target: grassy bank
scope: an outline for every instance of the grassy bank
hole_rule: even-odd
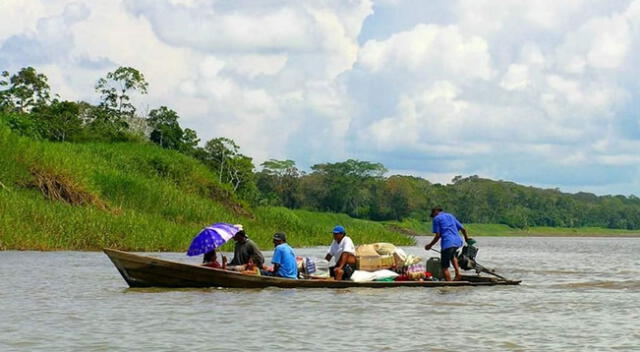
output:
[[[154,145],[138,143],[55,143],[20,137],[0,123],[0,249],[73,250],[97,250],[107,247],[138,251],[184,251],[201,228],[213,222],[242,223],[251,237],[263,248],[271,248],[271,235],[277,231],[285,231],[293,247],[327,245],[331,242],[330,229],[337,224],[343,224],[356,243],[389,242],[401,245],[414,244],[411,234],[431,234],[431,224],[414,220],[383,223],[355,219],[343,214],[323,213],[274,207],[252,208],[236,198],[231,190],[216,181],[216,176],[197,160],[176,152],[162,149]],[[634,235],[632,231],[591,228],[535,228],[516,230],[504,225],[482,224],[468,224],[471,236],[525,236],[542,235],[577,236]]]
[[[194,235],[203,227],[214,222],[244,223],[252,239],[264,248],[271,248],[271,235],[276,231],[286,231],[292,246],[326,245],[331,241],[330,230],[336,224],[343,224],[357,243],[385,241],[400,244],[411,244],[413,240],[378,223],[354,219],[342,214],[320,213],[271,207],[253,209],[234,197],[230,190],[216,181],[216,177],[197,160],[176,152],[165,150],[150,144],[128,143],[54,143],[34,140],[16,135],[0,124],[0,249],[73,250],[97,250],[107,247],[139,251],[184,251]]]

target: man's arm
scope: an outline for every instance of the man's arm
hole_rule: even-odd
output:
[[[280,264],[278,263],[273,263],[273,272],[276,273],[277,273],[280,267]]]
[[[328,250],[326,255],[325,256],[325,260],[330,261],[333,257],[337,250],[338,245],[337,244],[334,239],[331,243]],[[338,257],[337,259],[339,259]]]
[[[234,248],[234,255],[232,259],[228,264],[228,265],[232,266],[241,264],[239,262],[239,260],[238,249]]]
[[[431,249],[433,245],[437,243],[440,238],[440,233],[436,233],[435,232],[434,237],[430,243],[425,246],[425,250],[427,250],[427,251]]]
[[[282,253],[279,246],[275,248],[271,262],[273,265],[273,273],[277,273],[282,261]]]
[[[336,268],[340,268],[341,269],[347,264],[355,264],[356,262],[356,258],[354,254],[352,253],[347,252],[343,252],[340,257],[336,266]]]
[[[460,230],[462,233],[466,242],[470,241],[469,240],[469,238],[467,232],[465,228],[461,228],[461,230]]]

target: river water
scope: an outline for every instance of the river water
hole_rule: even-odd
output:
[[[368,289],[129,289],[105,254],[94,252],[0,252],[0,351],[174,351],[178,350],[221,351],[407,351],[502,350],[509,351],[640,350],[640,238],[526,238],[478,237],[478,262],[510,278],[524,280],[520,286]],[[159,257],[195,262],[201,258],[188,258],[182,253],[154,253]],[[297,249],[298,254],[322,256],[326,248]],[[426,257],[435,255],[417,247],[404,247],[406,251]],[[419,244],[424,244],[427,238],[419,238]]]

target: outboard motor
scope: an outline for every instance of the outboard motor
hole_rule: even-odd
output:
[[[478,250],[478,248],[474,246],[475,240],[470,239],[468,243],[464,246],[460,252],[457,257],[459,266],[464,270],[474,270],[478,273],[483,272],[497,277],[508,282],[509,280],[502,276],[495,273],[494,271],[484,267],[476,262],[476,258]]]
[[[475,269],[477,270],[476,256],[479,249],[472,244],[466,244],[458,255],[458,263],[461,269],[466,270],[470,270]]]

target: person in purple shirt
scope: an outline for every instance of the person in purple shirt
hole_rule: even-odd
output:
[[[460,222],[451,214],[444,212],[441,207],[436,207],[432,209],[430,216],[433,218],[432,227],[434,237],[430,243],[425,246],[425,250],[430,250],[434,244],[441,240],[441,265],[444,276],[447,281],[451,281],[451,276],[449,270],[450,264],[454,264],[455,276],[454,280],[459,281],[461,277],[456,253],[459,248],[463,246],[462,238],[459,235],[459,230],[464,236],[466,242],[470,240],[466,230]]]

